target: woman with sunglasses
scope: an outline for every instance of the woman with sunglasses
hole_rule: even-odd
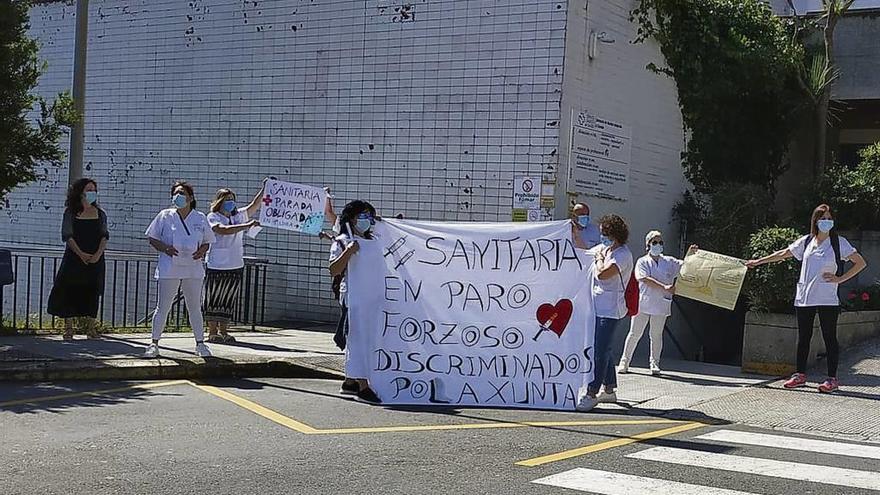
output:
[[[637,260],[635,267],[635,277],[639,284],[639,313],[632,317],[630,331],[625,341],[623,353],[617,369],[618,374],[627,374],[634,351],[646,328],[650,323],[650,355],[649,368],[652,375],[658,375],[661,371],[659,365],[663,342],[663,332],[667,318],[671,313],[671,306],[675,280],[678,276],[683,264],[683,260],[663,255],[664,242],[660,231],[654,230],[646,234],[645,243],[647,254]],[[691,246],[688,255],[696,250],[697,246]]]
[[[207,265],[203,311],[209,332],[208,343],[234,343],[235,339],[228,332],[228,325],[232,318],[236,302],[239,296],[243,278],[244,264],[244,232],[258,224],[258,220],[253,220],[261,208],[266,179],[263,186],[248,205],[241,207],[237,206],[235,193],[230,188],[223,188],[218,190],[211,205],[211,211],[206,218],[216,236],[216,240],[209,249],[206,257]]]
[[[346,377],[342,384],[340,393],[350,395],[356,395],[358,399],[366,402],[378,404],[382,401],[369,386],[367,380],[361,376],[361,370],[351,370],[349,357],[350,349],[347,345],[348,321],[346,270],[351,257],[359,250],[358,238],[372,239],[371,231],[377,219],[375,209],[370,203],[360,200],[355,200],[346,205],[339,216],[339,234],[332,243],[330,251],[329,267],[333,280],[334,293],[342,307],[341,315],[334,338],[335,343],[346,353]]]

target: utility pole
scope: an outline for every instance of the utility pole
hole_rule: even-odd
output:
[[[77,0],[76,7],[76,20],[72,95],[75,109],[81,118],[73,126],[70,138],[69,169],[69,180],[71,184],[83,176],[83,166],[84,130],[86,117],[85,112],[86,76],[88,33],[88,14],[89,4],[88,0]]]

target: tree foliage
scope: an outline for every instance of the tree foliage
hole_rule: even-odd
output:
[[[47,66],[39,60],[39,44],[28,36],[30,0],[0,0],[0,201],[16,186],[41,178],[34,167],[44,162],[59,167],[65,154],[58,143],[64,131],[77,119],[71,97],[66,93],[59,95],[55,101],[48,102],[34,92],[41,74]],[[35,109],[40,115],[35,121],[30,115]]]
[[[880,230],[880,143],[876,143],[860,151],[860,162],[852,168],[837,164],[825,170],[824,174],[811,184],[811,193],[804,196],[807,200],[800,205],[800,211],[809,213],[817,204],[824,203],[831,205],[834,211],[836,225],[843,230]]]
[[[650,64],[649,69],[671,76],[676,82],[680,107],[689,138],[682,160],[685,174],[699,192],[711,192],[721,184],[729,182],[753,183],[770,188],[787,167],[785,156],[798,120],[809,105],[809,97],[804,93],[799,79],[804,55],[802,46],[794,42],[783,21],[774,15],[767,4],[760,0],[641,0],[631,15],[638,26],[638,42],[651,38],[658,42],[666,63],[665,68]]]
[[[736,183],[720,184],[712,194],[695,194],[686,193],[684,199],[673,208],[674,217],[684,223],[688,242],[698,243],[701,248],[742,258],[747,256],[747,245],[752,234],[777,220],[772,207],[774,199],[767,189],[759,185]]]

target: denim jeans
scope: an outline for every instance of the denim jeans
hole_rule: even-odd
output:
[[[590,393],[597,394],[603,384],[609,388],[616,388],[617,382],[615,365],[616,361],[613,357],[611,347],[614,333],[622,319],[615,319],[611,318],[597,317],[595,326],[594,363],[594,377],[588,388]]]

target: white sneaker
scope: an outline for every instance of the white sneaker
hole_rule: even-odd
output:
[[[144,358],[155,358],[159,357],[160,352],[159,347],[156,343],[151,343],[147,348],[144,354]]]
[[[597,395],[597,399],[598,403],[617,403],[617,396],[615,392],[608,393],[604,391]]]
[[[576,410],[582,412],[587,412],[592,410],[600,401],[595,397],[591,397],[585,394],[579,401],[576,406]]]
[[[661,369],[657,363],[653,361],[651,361],[649,367],[650,371],[652,375],[658,375],[661,373]]]
[[[617,374],[627,374],[629,373],[628,364],[624,363],[622,363],[617,366],[616,370]]]
[[[197,343],[196,348],[196,352],[198,356],[203,358],[212,357],[212,354],[209,348],[203,343]]]

